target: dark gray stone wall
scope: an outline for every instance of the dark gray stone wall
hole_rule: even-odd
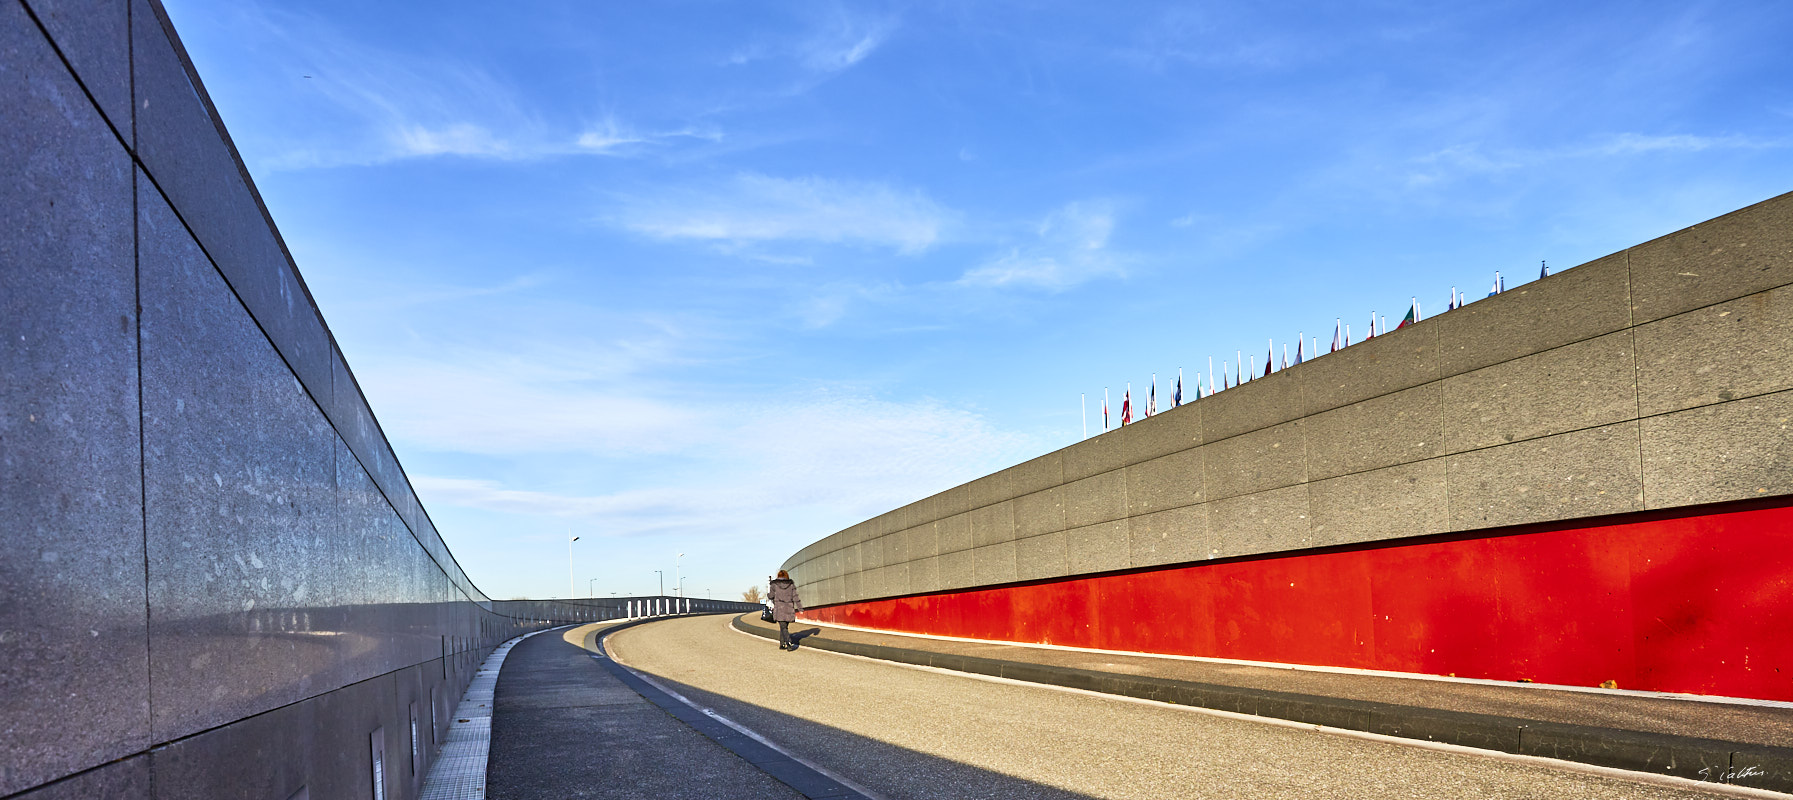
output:
[[[785,562],[810,604],[821,605],[1342,545],[1793,494],[1793,235],[1793,194],[1788,194],[1591,262],[1101,435],[860,523],[803,549]]]
[[[309,294],[159,5],[149,0],[0,0],[0,306],[0,619],[0,797],[287,798],[305,786],[313,797],[372,797],[371,734],[380,730],[389,759],[385,797],[414,798],[468,680],[493,646],[518,634],[556,624],[621,617],[629,598],[582,601],[491,601],[470,582],[434,530]],[[411,764],[411,704],[417,704],[420,763]],[[693,599],[696,611],[754,607]]]

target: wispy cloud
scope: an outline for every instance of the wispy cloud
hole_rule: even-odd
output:
[[[1412,158],[1405,182],[1411,187],[1425,186],[1464,177],[1532,170],[1551,164],[1570,162],[1716,150],[1757,150],[1789,147],[1793,140],[1771,139],[1733,135],[1653,134],[1626,132],[1597,137],[1583,143],[1545,149],[1506,147],[1487,148],[1478,143],[1457,143]]]
[[[867,14],[843,5],[835,5],[813,16],[812,26],[807,32],[780,39],[761,39],[738,47],[725,58],[723,63],[738,66],[771,59],[789,59],[808,71],[826,74],[842,72],[860,63],[873,54],[898,26],[892,17]]]
[[[1712,136],[1690,135],[1651,135],[1632,133],[1621,133],[1585,148],[1580,154],[1591,156],[1622,156],[1656,152],[1697,152],[1716,149],[1754,150],[1788,147],[1793,141],[1785,139],[1770,139],[1733,135]]]
[[[596,523],[593,529],[623,535],[672,530],[706,531],[760,525],[794,507],[830,507],[846,515],[870,515],[907,503],[1030,456],[1037,443],[1026,437],[996,430],[979,414],[930,401],[892,402],[856,393],[814,391],[777,403],[687,409],[714,438],[688,445],[692,470],[708,475],[708,479],[582,495],[511,487],[490,479],[424,475],[413,479],[426,503],[524,515],[583,519]]]
[[[258,166],[275,170],[374,164],[413,158],[454,157],[498,160],[525,160],[578,155],[627,156],[686,139],[719,141],[719,131],[686,126],[649,131],[623,124],[611,114],[588,126],[555,119],[559,110],[533,105],[522,89],[478,63],[451,55],[400,51],[359,41],[320,17],[250,4],[237,8],[231,31],[268,53],[263,62],[284,75],[304,75],[289,104],[291,113],[330,120],[330,124],[307,129],[329,131],[328,139],[294,140],[278,129],[268,135],[279,142]]]
[[[1035,226],[1033,240],[1010,248],[1005,252],[966,272],[958,282],[963,285],[985,287],[1022,287],[1055,291],[1062,291],[1096,278],[1124,276],[1124,258],[1109,248],[1109,240],[1113,231],[1115,213],[1111,204],[1106,202],[1071,203],[1053,212]]]
[[[822,178],[779,178],[756,173],[743,173],[713,185],[687,186],[621,199],[608,222],[652,237],[740,243],[783,240],[892,247],[907,254],[922,251],[939,242],[957,215],[916,190],[903,190],[879,183],[831,180]]]
[[[807,68],[822,72],[838,72],[856,65],[877,49],[894,26],[890,20],[849,14],[843,9],[837,8],[828,25],[800,46],[799,59]]]

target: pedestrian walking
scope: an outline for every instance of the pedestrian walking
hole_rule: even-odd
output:
[[[796,643],[790,639],[789,626],[795,619],[795,615],[803,610],[798,591],[787,571],[779,570],[776,577],[770,581],[768,596],[773,606],[773,618],[778,624],[780,649],[794,651],[797,647]]]

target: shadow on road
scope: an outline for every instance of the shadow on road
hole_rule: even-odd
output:
[[[604,742],[570,730],[529,733],[526,706],[565,707],[562,693],[584,683],[613,683],[581,644],[595,637],[595,633],[530,639],[514,674],[511,660],[501,674],[494,722],[493,777],[551,769],[560,773],[563,784],[582,785],[590,797],[628,796],[626,786],[651,787],[669,797],[748,797],[751,787],[722,784],[742,781],[738,771],[701,765],[684,758],[645,757],[670,747],[692,751],[668,736],[664,723],[619,719],[605,726]],[[712,693],[657,673],[643,672],[661,686],[765,738],[798,757],[821,766],[889,800],[934,800],[938,798],[999,798],[1021,800],[1088,800],[1086,795],[965,764]],[[527,673],[532,662],[559,673],[554,686],[536,684]],[[1044,757],[1080,758],[1074,753],[1055,754],[1056,743],[1035,742]],[[667,716],[663,720],[694,736],[696,731]],[[517,763],[503,764],[495,760],[508,749]],[[568,769],[584,773],[588,780],[566,780]],[[640,731],[643,742],[625,741],[631,729]],[[793,634],[793,639],[822,632],[819,627]],[[739,759],[734,754],[717,752],[712,758]],[[603,783],[624,793],[605,795]],[[613,693],[599,704],[621,702]],[[521,751],[503,745],[528,743]],[[631,763],[604,763],[619,757]],[[773,651],[767,658],[783,659]]]
[[[699,705],[754,731],[801,758],[821,766],[889,800],[937,800],[941,798],[1002,798],[1006,800],[1089,800],[1091,796],[992,771],[871,738],[709,692],[662,676],[652,675],[654,681]],[[1047,757],[1057,746],[1050,741],[1035,743]],[[1076,758],[1077,754],[1063,753],[1055,757]],[[878,709],[866,709],[867,713],[878,714]]]

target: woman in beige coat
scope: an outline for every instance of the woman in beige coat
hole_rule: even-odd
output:
[[[793,581],[786,570],[779,570],[776,578],[770,581],[768,596],[773,605],[773,619],[779,626],[779,635],[780,649],[794,651],[798,647],[789,634],[789,625],[803,609],[798,592]]]

